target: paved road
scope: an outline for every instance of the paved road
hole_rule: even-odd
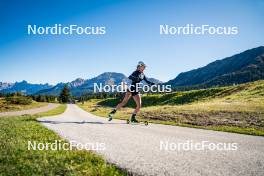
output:
[[[108,162],[113,163],[123,168],[136,175],[226,175],[255,175],[264,176],[264,137],[260,137],[213,131],[198,129],[152,124],[148,126],[140,125],[129,125],[120,120],[114,120],[108,123],[105,118],[98,117],[86,112],[75,105],[68,105],[67,110],[62,114],[55,117],[46,117],[38,119],[47,127],[53,130],[67,140],[73,140],[83,144],[90,143],[104,143],[105,150],[95,151],[102,155]],[[231,148],[235,149],[236,145],[237,150],[228,151],[212,150],[192,150],[178,146],[179,150],[175,150],[175,146],[180,145],[184,146],[188,142],[194,144],[200,144],[204,141],[209,141],[204,144],[213,143],[212,145],[222,143],[221,146],[226,145],[226,149]],[[170,145],[170,150],[165,150],[163,144],[161,150],[160,146],[161,142],[166,143],[167,140]],[[231,143],[238,143],[231,147],[227,145]]]
[[[59,106],[59,104],[50,103],[46,106],[45,106],[37,108],[30,109],[26,110],[18,111],[6,112],[2,112],[0,113],[0,117],[3,116],[15,116],[27,114],[35,114],[51,110]]]

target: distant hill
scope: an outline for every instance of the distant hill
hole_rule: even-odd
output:
[[[154,83],[159,84],[163,83],[163,82],[157,79],[153,78],[147,78],[149,81]],[[146,85],[145,81],[144,82]]]
[[[87,79],[84,83],[84,84],[78,87],[72,88],[71,91],[73,95],[78,96],[79,96],[86,93],[92,92],[94,88],[94,84],[98,84],[98,86],[101,82],[102,86],[107,85],[117,85],[121,83],[122,82],[126,82],[128,81],[127,77],[123,74],[121,73],[109,72],[105,72],[91,79]]]
[[[264,47],[260,46],[243,52],[230,57],[225,58],[221,60],[217,60],[203,67],[189,71],[181,73],[175,78],[163,84],[169,84],[176,89],[181,87],[190,89],[195,88],[205,88],[215,86],[224,86],[243,83],[264,79]],[[66,85],[70,88],[71,92],[74,96],[79,96],[86,93],[91,93],[93,90],[94,83],[105,85],[119,84],[122,82],[130,82],[128,78],[124,74],[120,73],[110,72],[105,72],[91,79],[86,79],[78,78],[72,82],[64,83],[60,83],[54,86],[47,84],[31,84],[26,81],[19,82],[13,83],[4,83],[0,82],[0,93],[22,92],[25,94],[34,94],[57,95],[61,92],[62,88]],[[149,80],[155,83],[161,83],[161,81],[153,78],[149,78]]]
[[[12,83],[0,82],[0,91],[4,89],[7,89],[13,86],[15,84]]]
[[[94,88],[94,84],[102,84],[102,86],[107,85],[118,85],[122,82],[130,82],[128,78],[123,74],[122,73],[110,72],[105,72],[93,78],[85,80],[80,78],[77,79],[71,82],[65,83],[60,83],[56,85],[53,87],[47,89],[41,90],[38,92],[36,92],[36,94],[55,95],[59,95],[59,94],[64,86],[67,84],[71,91],[72,95],[77,96],[83,95],[83,94],[92,92]],[[158,80],[153,78],[149,78],[149,80],[154,82],[156,83],[160,83],[162,82]]]
[[[254,48],[235,55],[230,57],[225,58],[221,60],[217,60],[203,67],[189,71],[181,73],[174,79],[171,80],[164,84],[170,84],[174,87],[189,86],[205,87],[218,86],[223,86],[244,83],[264,79],[264,46],[259,46],[261,47]]]
[[[25,94],[33,94],[43,89],[51,88],[52,86],[48,84],[31,84],[26,81],[20,81],[22,82],[10,83],[0,83],[0,93],[8,93],[21,92]]]

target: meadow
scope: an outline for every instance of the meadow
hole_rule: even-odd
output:
[[[166,94],[151,94],[142,96],[142,107],[141,111],[138,115],[139,120],[147,120],[152,123],[157,123],[190,127],[238,133],[264,136],[264,80],[232,86],[223,87],[219,87],[204,89],[170,93]],[[122,97],[117,98],[97,99],[92,99],[83,103],[79,103],[79,106],[85,110],[94,114],[105,117],[117,103],[121,101]],[[126,107],[117,112],[114,117],[120,119],[128,119],[133,111],[135,104],[131,98]]]
[[[54,132],[46,128],[35,119],[39,117],[57,115],[64,112],[66,108],[66,104],[63,104],[53,110],[34,115],[27,115],[11,117],[4,117],[0,118],[0,175],[10,176],[17,175],[70,175],[78,175],[82,176],[85,175],[89,176],[108,175],[126,175],[125,172],[112,165],[108,164],[103,158],[90,151],[73,149],[75,150],[28,150],[28,141],[34,141],[38,143],[51,143],[55,141],[62,141],[62,143],[68,143]]]

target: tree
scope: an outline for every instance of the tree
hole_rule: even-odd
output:
[[[71,96],[70,91],[67,85],[65,85],[60,94],[59,99],[60,102],[65,103],[70,102]]]

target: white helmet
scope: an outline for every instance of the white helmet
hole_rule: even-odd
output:
[[[139,61],[137,65],[137,67],[143,66],[146,67],[146,65],[143,61]]]

